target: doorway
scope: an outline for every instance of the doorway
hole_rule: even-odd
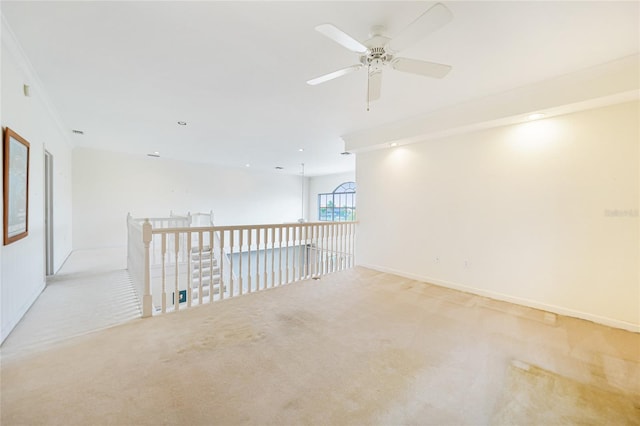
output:
[[[53,157],[49,152],[45,150],[45,162],[44,166],[45,186],[45,210],[44,214],[45,220],[45,267],[46,275],[49,276],[54,274],[53,232]]]

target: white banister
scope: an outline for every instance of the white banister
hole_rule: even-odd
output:
[[[151,288],[150,265],[150,255],[149,250],[152,239],[152,226],[148,220],[145,220],[142,227],[142,234],[144,246],[144,290],[142,316],[144,317],[148,317],[152,315],[152,301]]]
[[[298,223],[234,226],[214,226],[211,220],[212,213],[188,213],[182,217],[172,213],[169,218],[136,219],[127,214],[128,238],[128,268],[142,304],[143,317],[179,310],[318,277],[354,266],[355,222],[332,222]]]

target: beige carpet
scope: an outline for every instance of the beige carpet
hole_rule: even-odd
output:
[[[70,338],[130,321],[141,316],[138,299],[126,268],[126,254],[122,248],[108,249],[79,250],[72,253],[56,275],[47,279],[47,285],[39,297],[2,345],[2,355],[4,359],[28,350],[37,350],[44,349],[56,343]]]
[[[605,390],[569,379],[545,370],[524,364],[514,363],[509,369],[503,393],[492,420],[492,424],[534,424],[538,425],[561,424],[575,425],[580,424],[603,425],[611,424],[622,425],[637,424],[640,420],[640,405],[635,404],[632,396]]]
[[[159,317],[138,320],[68,341],[42,353],[34,353],[2,360],[1,417],[2,426],[27,424],[92,425],[199,425],[270,424],[274,425],[405,424],[435,425],[482,424],[538,424],[534,418],[521,417],[521,406],[509,412],[511,389],[523,389],[525,394],[535,395],[536,403],[523,403],[536,411],[543,403],[546,424],[594,424],[605,418],[608,424],[633,424],[640,416],[630,419],[627,412],[610,411],[598,401],[604,392],[619,395],[637,409],[640,399],[639,335],[560,316],[556,322],[543,312],[494,301],[365,269],[359,268],[313,281],[295,284]],[[523,384],[511,367],[514,360],[550,371],[582,386],[579,395],[569,396],[566,401],[579,401],[593,410],[580,410],[581,404],[557,402],[557,394],[535,384]],[[574,393],[574,386],[563,386],[560,393]],[[571,423],[564,417],[568,409],[571,413]]]

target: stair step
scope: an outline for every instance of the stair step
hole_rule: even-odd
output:
[[[208,285],[212,282],[211,277],[207,276],[208,277],[202,277],[202,283],[203,287]],[[194,277],[192,280],[192,287],[195,288],[199,287],[200,281],[200,277]],[[213,277],[213,281],[214,285],[218,285],[220,282],[220,275],[214,275]]]
[[[211,249],[212,248],[208,245],[204,246],[201,247],[203,248],[197,247],[192,247],[191,252],[194,253],[199,253],[200,249],[202,249],[202,252],[209,252]]]
[[[197,299],[199,295],[199,290],[200,289],[196,288],[192,290],[192,297],[193,299]],[[210,294],[209,289],[210,291],[209,287],[203,287],[203,291],[202,293],[203,297],[208,295]],[[215,294],[219,294],[220,292],[220,287],[221,286],[217,285],[213,287],[213,293]]]
[[[207,259],[211,259],[212,256],[210,251],[203,251],[201,256],[200,255],[200,252],[192,253],[191,256],[191,260],[194,261],[199,261],[200,259],[200,257],[202,257],[203,260]],[[215,255],[214,254],[213,258],[216,259]]]
[[[210,257],[206,256],[208,257],[203,257],[203,259],[202,260],[198,259],[192,259],[191,263],[192,267],[196,268],[200,268],[200,264],[202,263],[202,267],[209,267],[210,264],[213,264],[213,266],[217,266],[218,264],[217,259],[213,258],[213,262]]]
[[[194,268],[191,272],[191,276],[194,277],[207,277],[210,275],[220,275],[220,270],[221,269],[216,266],[212,267],[214,268],[204,268],[200,269],[198,268]]]

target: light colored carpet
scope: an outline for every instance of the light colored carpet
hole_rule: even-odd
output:
[[[70,340],[43,353],[13,358],[2,364],[1,422],[3,426],[23,424],[106,425],[233,425],[237,424],[274,425],[406,424],[441,425],[515,424],[523,418],[504,415],[506,389],[513,387],[512,360],[534,365],[591,388],[619,394],[638,405],[640,394],[639,335],[564,317],[552,322],[543,312],[494,301],[357,267],[313,281],[290,285],[155,318],[142,319]],[[627,414],[573,410],[575,422],[589,424],[605,417],[609,424],[629,424]],[[556,410],[555,395],[534,387],[525,391],[547,400],[549,423],[563,424],[564,407]],[[599,411],[599,392],[584,392],[575,397]],[[568,385],[561,392],[574,392]]]
[[[126,268],[126,254],[122,248],[112,249],[80,250],[72,253],[57,274],[47,279],[47,285],[39,297],[2,345],[2,355],[4,359],[23,353],[44,350],[57,343],[73,337],[85,334],[130,321],[141,316],[139,303]]]
[[[509,368],[503,393],[491,423],[505,425],[514,424],[518,425],[533,424],[539,425],[562,424],[574,425],[579,424],[604,425],[610,424],[623,425],[637,424],[640,420],[640,405],[635,404],[632,396],[609,391],[573,380],[536,367],[514,362]]]

